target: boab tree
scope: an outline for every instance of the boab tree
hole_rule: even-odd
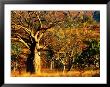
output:
[[[46,21],[42,14],[44,14],[43,12],[45,11],[40,12],[42,11],[11,11],[11,40],[19,41],[23,43],[30,51],[30,52],[28,56],[26,65],[28,66],[26,68],[27,72],[35,73],[33,72],[38,73],[40,73],[41,69],[41,62],[40,53],[41,51],[45,51],[47,49],[45,49],[46,47],[40,45],[40,40],[45,32],[46,32],[46,30],[51,28],[53,25],[53,23],[48,23],[48,25],[45,25]]]

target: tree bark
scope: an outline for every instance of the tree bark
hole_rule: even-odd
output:
[[[43,46],[40,46],[40,42],[39,44],[41,37],[42,39],[43,34],[43,32],[40,36],[38,31],[35,36],[35,39],[36,45],[34,49],[36,49],[34,51],[35,57],[34,55],[35,68],[35,73],[41,73],[41,62],[40,51],[37,50],[43,48]],[[39,36],[39,37],[38,38],[38,36]]]
[[[66,64],[65,66],[64,64],[63,73],[65,73],[66,68]]]
[[[41,73],[41,63],[40,52],[37,51],[37,47],[39,46],[36,46],[35,49],[35,55],[34,59],[35,63],[35,73]]]
[[[29,50],[31,51],[31,52],[28,57],[27,60],[26,66],[27,65],[26,71],[32,73],[36,72],[35,71],[35,67],[33,62],[34,58],[35,53],[34,55],[34,49]]]
[[[54,61],[51,61],[50,71],[51,70],[53,70],[54,66]]]
[[[37,42],[33,40],[33,44],[32,42],[30,49],[31,53],[29,55],[27,59],[27,72],[36,73],[40,73],[41,71],[41,63],[40,52],[38,51],[39,47],[40,49],[39,42],[35,43]]]
[[[36,42],[34,38],[32,38],[32,40],[31,44],[29,48],[30,48],[30,52],[31,52],[28,57],[27,60],[26,66],[27,65],[26,71],[31,73],[35,73],[36,71],[35,72],[35,67],[36,67],[34,63],[35,53]]]

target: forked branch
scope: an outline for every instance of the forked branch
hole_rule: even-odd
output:
[[[16,36],[17,34],[17,38],[11,38],[11,40],[14,40],[22,42],[27,48],[30,48],[27,43],[23,40],[21,35],[17,33]]]

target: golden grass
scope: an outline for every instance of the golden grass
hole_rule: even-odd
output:
[[[28,73],[24,72],[20,72],[22,73],[20,75],[19,72],[15,71],[17,72],[12,72],[11,75],[13,77],[100,77],[100,71],[98,70],[88,70],[81,72],[83,71],[79,71],[75,70],[74,71],[64,72],[57,71],[53,71],[49,72],[51,71],[45,72],[44,72],[33,74]]]

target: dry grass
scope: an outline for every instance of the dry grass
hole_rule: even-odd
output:
[[[13,77],[100,77],[100,71],[98,70],[88,70],[81,72],[83,71],[78,71],[74,70],[74,71],[65,72],[61,72],[57,71],[58,72],[54,71],[51,71],[43,72],[35,74],[25,73],[27,72],[21,72],[21,74],[18,73],[20,72],[15,71],[17,72],[12,72],[11,75]]]

